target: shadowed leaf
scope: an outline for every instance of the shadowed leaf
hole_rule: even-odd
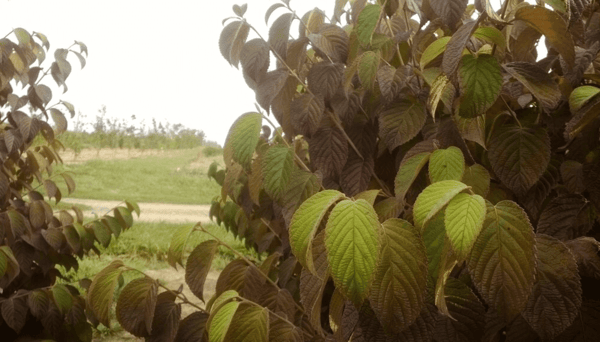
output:
[[[536,238],[537,256],[538,254],[536,281],[526,307],[522,314],[525,319],[544,341],[551,339],[559,334],[572,324],[578,314],[582,301],[582,291],[576,262],[569,250],[563,243],[556,239],[543,234],[538,234]]]
[[[186,265],[185,279],[192,293],[204,302],[203,293],[205,280],[210,269],[215,255],[218,250],[219,243],[214,240],[207,240],[196,247],[192,252],[188,258]]]
[[[502,66],[511,76],[515,78],[526,87],[541,104],[546,110],[554,109],[558,104],[561,98],[561,94],[557,83],[553,80],[549,74],[539,67],[537,65],[525,62],[512,62]]]
[[[411,97],[406,97],[385,110],[379,115],[379,135],[385,142],[390,151],[414,138],[423,127],[427,119],[427,115],[426,110],[422,103],[416,99]]]
[[[133,280],[124,287],[117,302],[116,315],[119,322],[124,329],[136,336],[143,337],[150,335],[152,332],[152,323],[155,313],[155,307],[157,299],[158,286],[156,281],[150,278],[144,277]]]
[[[409,222],[399,219],[389,219],[382,224],[384,235],[380,257],[369,298],[371,306],[382,324],[389,327],[394,331],[399,332],[413,323],[419,315],[424,304],[424,296],[427,278],[426,250],[417,230]]]
[[[530,128],[511,125],[505,125],[496,131],[489,143],[489,158],[492,168],[503,184],[517,194],[523,194],[533,186],[540,178],[546,169],[550,161],[550,140],[545,128],[539,127]]]
[[[468,269],[475,285],[485,301],[497,310],[500,317],[507,323],[515,318],[525,307],[534,282],[536,253],[533,229],[524,210],[512,201],[502,201],[493,206],[488,202],[486,215],[482,230],[474,245],[468,261]]]

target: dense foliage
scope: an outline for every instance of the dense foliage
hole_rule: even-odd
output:
[[[600,3],[588,0],[546,0],[534,5],[518,0],[507,0],[495,11],[487,0],[463,0],[341,0],[330,18],[317,8],[298,18],[285,0],[268,8],[266,22],[278,10],[266,40],[244,18],[246,6],[236,6],[220,36],[220,52],[231,65],[239,67],[263,111],[245,113],[232,125],[224,149],[225,171],[212,166],[209,173],[223,188],[211,207],[211,216],[265,257],[258,261],[241,256],[226,266],[219,278],[213,298],[203,298],[204,283],[217,249],[227,245],[215,238],[194,247],[185,264],[185,281],[206,306],[181,321],[181,304],[191,304],[179,291],[157,293],[157,281],[144,276],[124,288],[116,306],[117,318],[126,330],[154,341],[347,341],[600,341],[600,260],[598,253],[600,198]],[[116,264],[94,279],[93,284],[110,289],[101,293],[89,292],[88,299],[96,313],[108,312],[115,277],[124,269]],[[173,266],[183,261],[187,236],[203,229],[200,225],[176,232],[168,255]],[[543,35],[548,49],[548,56],[538,59],[536,46]],[[247,40],[251,30],[259,37]]]
[[[77,56],[83,67],[86,63],[82,53],[88,54],[84,43],[76,42],[68,49],[56,49],[50,66],[42,67],[50,45],[45,35],[38,32],[32,34],[21,28],[16,28],[0,41],[0,159],[2,163],[0,176],[0,340],[12,341],[18,338],[54,339],[60,341],[91,341],[92,333],[91,322],[97,321],[92,312],[86,309],[85,299],[73,285],[65,282],[57,283],[57,277],[63,277],[56,266],[61,265],[67,270],[78,267],[77,257],[82,258],[91,251],[99,252],[95,244],[108,245],[113,235],[117,237],[122,230],[131,226],[133,209],[140,214],[136,203],[131,203],[114,208],[114,215],[106,215],[83,225],[82,211],[73,206],[75,217],[66,210],[54,211],[49,203],[53,197],[57,204],[63,196],[55,182],[58,178],[65,181],[69,192],[75,191],[75,184],[69,173],[53,173],[53,166],[61,162],[59,151],[62,147],[56,136],[67,129],[67,120],[61,110],[65,109],[74,114],[73,104],[62,101],[49,105],[52,99],[52,90],[40,81],[50,74],[59,87],[67,88],[65,82],[71,71],[71,65],[67,59],[69,53]],[[80,287],[87,287],[91,281],[82,279]],[[29,115],[22,111],[26,105],[33,111]],[[47,122],[50,116],[54,119],[54,130]],[[14,34],[16,40],[8,38]],[[72,48],[79,46],[79,52]]]
[[[134,114],[130,120],[112,118],[106,115],[107,110],[105,105],[99,111],[94,123],[86,123],[87,115],[78,112],[74,120],[75,124],[73,129],[64,132],[61,136],[61,141],[66,148],[78,153],[85,148],[95,148],[99,149],[106,148],[149,149],[182,149],[199,147],[205,145],[217,145],[213,142],[205,140],[205,132],[185,127],[181,124],[173,124],[158,122],[153,117],[151,125],[147,125],[144,119],[138,121]]]

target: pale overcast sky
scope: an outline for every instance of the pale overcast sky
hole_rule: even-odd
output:
[[[88,46],[89,54],[86,67],[82,70],[76,57],[70,53],[69,58],[73,70],[67,82],[69,89],[64,95],[56,87],[53,79],[48,76],[44,83],[53,87],[53,102],[62,99],[71,103],[92,121],[102,104],[107,106],[107,116],[129,118],[135,114],[138,122],[143,118],[148,125],[153,117],[159,121],[183,124],[187,127],[204,131],[207,138],[223,144],[230,126],[239,115],[256,109],[254,92],[246,86],[241,72],[228,64],[219,52],[218,43],[223,19],[233,15],[232,5],[248,2],[247,20],[267,38],[269,32],[263,18],[266,10],[275,0],[253,0],[243,1],[223,0],[208,2],[187,0],[159,1],[123,0],[87,1],[75,0],[4,0],[0,7],[2,12],[11,14],[3,16],[0,35],[4,36],[14,28],[21,27],[30,32],[37,31],[46,34],[50,42],[50,55],[57,48],[66,48],[76,40],[84,42]],[[316,6],[322,9],[329,15],[333,12],[334,0],[291,0],[291,6],[301,16]],[[270,23],[286,11],[278,8],[271,17]],[[498,7],[498,0],[491,2]]]

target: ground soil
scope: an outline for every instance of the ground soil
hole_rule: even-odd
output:
[[[185,223],[210,222],[209,215],[210,205],[189,205],[162,203],[138,203],[141,213],[139,220],[136,216],[135,221],[154,222]],[[110,201],[86,199],[63,198],[62,202],[73,204],[80,204],[88,206],[92,208],[91,210],[85,210],[83,215],[94,217],[94,215],[102,216],[114,207],[124,203],[119,201]]]

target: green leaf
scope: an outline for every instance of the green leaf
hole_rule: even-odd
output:
[[[448,243],[446,236],[444,222],[445,220],[444,211],[440,211],[430,219],[424,227],[423,236],[423,240],[426,248],[428,264],[428,287],[432,290],[429,292],[433,293],[434,286],[436,285],[439,273],[442,256],[442,251],[448,248],[444,245]]]
[[[458,112],[461,117],[469,118],[473,118],[483,114],[492,106],[500,94],[503,82],[500,66],[496,58],[490,55],[484,54],[474,57],[469,54],[462,57],[462,63],[459,69],[461,97],[460,104]]]
[[[483,166],[479,164],[475,164],[466,168],[461,181],[465,184],[471,187],[471,188],[474,193],[483,197],[486,197],[489,191],[490,187],[490,181],[491,177],[487,169]]]
[[[409,158],[401,164],[395,179],[395,193],[397,200],[402,202],[408,190],[418,175],[421,170],[430,159],[431,153],[427,152],[422,152],[424,153],[419,153]]]
[[[344,197],[344,194],[335,190],[324,190],[313,195],[302,203],[293,216],[289,229],[290,245],[293,252],[300,263],[311,272],[315,273],[312,254],[312,241],[319,226],[326,213],[333,204]]]
[[[433,42],[429,45],[427,47],[421,56],[420,62],[420,66],[422,70],[432,61],[435,59],[445,51],[447,45],[451,38],[450,36],[446,36],[438,39]]]
[[[415,225],[420,228],[423,228],[427,222],[451,200],[455,196],[462,191],[468,188],[468,186],[460,182],[453,180],[444,180],[430,185],[421,192],[415,202],[413,210],[413,217]]]
[[[262,342],[268,340],[268,332],[269,310],[258,306],[247,303],[241,303],[236,311],[232,321],[236,323],[231,325],[226,336],[226,341],[237,342]]]
[[[147,277],[141,277],[133,280],[124,287],[117,302],[116,311],[116,315],[119,322],[124,329],[136,336],[141,337],[149,336],[152,332],[152,323],[154,316],[154,312],[157,299],[158,286],[157,281]]]
[[[489,145],[488,155],[492,168],[494,172],[502,182],[505,185],[514,192],[519,195],[525,194],[540,178],[546,169],[550,161],[550,139],[545,128],[541,127],[528,128],[514,125],[506,124],[496,130],[491,139]]]
[[[407,96],[382,112],[379,116],[379,135],[385,142],[390,151],[414,138],[422,129],[427,119],[427,114],[425,106],[418,100],[411,96]]]
[[[232,160],[235,161],[246,168],[249,168],[253,153],[259,140],[261,127],[262,127],[262,114],[249,112],[242,115],[232,124],[226,139],[223,152],[223,157],[226,165],[230,165]]]
[[[517,9],[515,13],[515,19],[523,21],[529,26],[545,36],[549,44],[558,51],[570,68],[573,68],[575,64],[575,54],[574,43],[571,34],[568,29],[568,26],[564,19],[557,13],[542,6],[524,6]]]
[[[218,250],[219,243],[214,240],[207,240],[198,245],[192,252],[188,258],[186,263],[185,280],[193,294],[204,302],[203,294],[204,284],[208,273],[211,267],[214,257]]]
[[[209,342],[222,342],[227,341],[226,336],[229,330],[234,316],[240,306],[240,302],[234,301],[230,301],[216,308],[216,310],[212,311],[207,323],[209,339]]]
[[[486,214],[486,205],[485,201],[480,195],[472,195],[461,193],[453,198],[449,203],[445,211],[445,221],[446,233],[459,262],[466,260],[475,241],[481,230]]]
[[[294,151],[284,146],[272,146],[266,153],[262,162],[262,173],[264,182],[263,185],[265,190],[270,197],[276,200],[280,199],[284,192],[290,179],[291,174],[294,168]]]
[[[53,296],[52,297],[56,306],[62,314],[66,314],[71,308],[73,304],[73,297],[70,292],[65,285],[61,284],[55,284],[51,290]]]
[[[513,77],[523,84],[541,104],[546,110],[554,109],[559,103],[562,96],[558,86],[558,83],[554,81],[550,75],[541,68],[535,64],[524,62],[514,62],[503,65],[503,68]]]
[[[533,229],[525,211],[512,201],[501,201],[494,206],[487,202],[487,212],[482,230],[473,247],[468,263],[468,267],[471,277],[479,292],[487,304],[496,309],[499,315],[505,322],[509,322],[517,316],[525,307],[534,282],[535,274],[535,245]]]
[[[593,98],[600,93],[600,88],[593,86],[584,85],[586,86],[581,86],[574,89],[571,93],[569,97],[569,106],[572,113],[574,113],[578,111],[587,103]]]
[[[118,207],[114,209],[114,215],[116,219],[117,219],[123,228],[130,228],[133,224],[133,218],[130,211],[126,208],[124,207]]]
[[[384,235],[381,251],[376,273],[370,293],[369,301],[379,320],[382,324],[398,332],[403,330],[414,322],[419,315],[424,304],[424,297],[427,279],[426,250],[418,230],[408,222],[400,219],[389,219],[382,224]]]
[[[579,313],[582,302],[582,290],[577,265],[573,256],[565,244],[554,238],[543,234],[538,234],[535,239],[538,254],[536,280],[524,311],[521,314],[543,340],[551,340],[558,335],[573,323]]]
[[[88,291],[87,300],[94,314],[98,318],[99,322],[110,328],[110,311],[112,307],[113,295],[118,282],[118,279],[122,272],[121,268],[124,266],[121,260],[115,260],[97,274],[92,281]]]
[[[473,33],[472,37],[480,39],[497,45],[501,49],[506,49],[506,39],[504,35],[501,31],[496,28],[492,26],[485,26],[477,28]]]
[[[110,229],[99,221],[93,221],[88,224],[88,226],[91,226],[93,233],[94,231],[94,236],[99,243],[105,248],[110,244],[111,234],[110,236],[111,232]]]
[[[376,78],[380,60],[380,52],[366,51],[359,57],[358,68],[358,76],[361,83],[366,89],[373,89]]]
[[[135,201],[130,200],[126,200],[125,202],[128,210],[131,212],[135,212],[138,218],[139,218],[140,214],[140,209],[138,203]]]
[[[455,180],[460,181],[463,175],[465,168],[465,160],[462,151],[457,147],[451,146],[446,149],[439,149],[433,152],[431,155],[429,163],[429,176],[432,183],[433,183],[445,180]]]
[[[327,257],[330,267],[332,277],[336,286],[342,294],[353,302],[358,308],[367,295],[374,275],[379,253],[380,242],[379,238],[380,224],[376,213],[370,204],[362,199],[355,202],[350,200],[343,200],[335,206],[331,213],[326,226],[325,244],[328,252]]]
[[[369,45],[371,42],[372,37],[379,20],[382,11],[381,6],[372,4],[367,4],[360,13],[358,17],[358,21],[356,25],[356,30],[359,42],[365,47]]]
[[[369,204],[373,206],[375,201],[381,190],[377,189],[373,189],[375,190],[367,190],[357,194],[353,196],[354,200],[362,199],[366,200]]]
[[[194,225],[184,225],[179,227],[173,235],[171,240],[167,254],[167,259],[169,264],[177,270],[177,264],[183,266],[182,259],[186,244],[192,232],[195,230],[196,226]]]

